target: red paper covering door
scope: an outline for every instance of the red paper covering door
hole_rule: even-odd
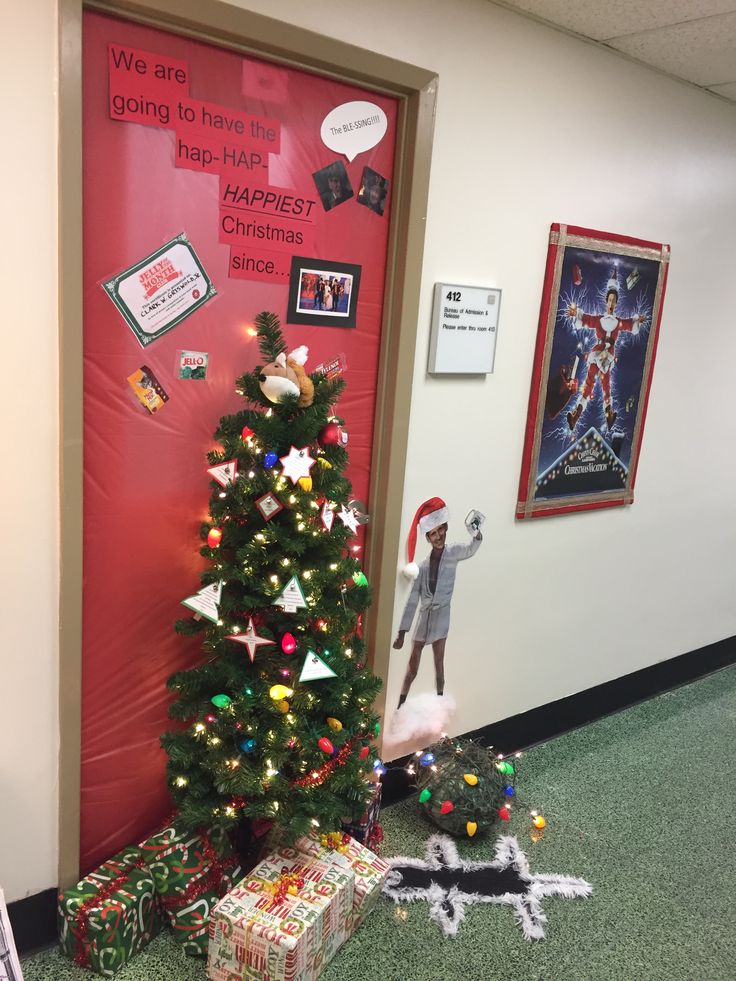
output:
[[[259,311],[272,310],[282,318],[287,344],[309,346],[308,370],[342,357],[348,388],[338,407],[349,434],[350,476],[356,498],[370,502],[370,463],[391,197],[397,108],[394,100],[310,74],[274,66],[164,32],[88,12],[84,16],[84,548],[81,863],[83,873],[148,832],[170,807],[159,735],[167,727],[167,676],[199,659],[199,646],[173,633],[173,621],[187,613],[179,602],[200,587],[199,527],[207,515],[209,488],[206,458],[219,418],[243,405],[234,391],[234,378],[260,361],[256,342],[247,329]],[[275,278],[292,260],[281,239],[272,264],[260,279],[229,276],[232,241],[223,240],[220,173],[226,160],[252,188],[272,186],[291,196],[316,202],[295,255],[361,267],[355,327],[286,324],[289,278]],[[183,233],[217,294],[143,347],[104,285]],[[322,142],[319,127],[334,108],[353,101],[370,102],[384,111],[388,125],[383,139],[351,160]],[[326,211],[313,175],[341,160],[354,194]],[[383,215],[360,192],[365,175],[382,177]],[[270,227],[300,227],[290,203]],[[150,403],[147,409],[132,390],[136,372]],[[166,267],[146,274],[165,281]]]

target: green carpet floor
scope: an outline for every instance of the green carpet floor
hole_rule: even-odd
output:
[[[736,976],[736,759],[736,670],[735,666],[531,750],[524,758],[518,784],[520,800],[503,832],[516,834],[535,872],[556,872],[582,876],[595,886],[591,899],[546,898],[542,904],[548,918],[546,940],[526,942],[509,906],[470,906],[456,939],[444,938],[429,917],[426,903],[396,906],[385,898],[321,976],[326,981],[496,981],[595,981],[609,978],[624,981],[732,981]],[[120,981],[199,981],[206,977],[203,965],[180,954],[169,936],[162,936],[116,977]],[[424,842],[433,829],[418,814],[414,799],[384,810],[384,854],[424,855]],[[91,978],[52,951],[24,960],[25,981],[72,981]],[[542,840],[532,842],[527,810],[538,807],[549,821]],[[492,838],[461,842],[462,855],[490,858]]]

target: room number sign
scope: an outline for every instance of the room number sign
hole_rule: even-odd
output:
[[[430,374],[485,374],[493,372],[501,296],[501,289],[438,283],[435,284],[428,370]]]

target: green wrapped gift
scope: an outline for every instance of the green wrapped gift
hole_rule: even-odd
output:
[[[161,931],[162,919],[151,873],[146,867],[140,849],[129,846],[79,882],[76,886],[60,892],[58,902],[58,922],[61,951],[81,966],[86,967],[105,977],[111,977],[143,949]]]
[[[140,845],[146,865],[153,877],[156,890],[175,937],[187,954],[194,956],[207,955],[209,922],[212,908],[242,875],[229,840],[224,832],[215,829],[211,833],[185,832],[176,826],[175,820]]]

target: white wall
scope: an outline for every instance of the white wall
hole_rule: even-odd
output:
[[[2,557],[0,569],[0,882],[10,902],[57,884],[58,643],[58,391],[56,245],[56,43],[55,2],[38,0],[31,3],[13,5],[12,17],[4,17],[0,45],[0,179],[3,233],[0,237],[0,319],[2,323],[2,480],[0,487],[2,522]]]
[[[447,660],[447,686],[458,698],[457,732],[477,727],[736,633],[732,555],[736,546],[733,378],[736,338],[729,293],[736,212],[736,107],[478,0],[449,5],[436,0],[374,0],[369,9],[354,0],[335,3],[281,0],[275,12],[284,20],[439,71],[440,79],[405,497],[404,533],[418,502],[435,493],[449,501],[458,534],[465,512],[474,505],[487,513],[484,548],[459,574]],[[3,381],[9,473],[32,453],[36,478],[8,483],[2,591],[11,616],[1,618],[3,665],[0,710],[2,777],[0,879],[12,900],[56,883],[56,393],[54,7],[52,0],[37,0],[15,11],[0,69],[0,101],[27,153],[1,156],[14,236],[0,239],[0,269],[13,287],[5,290],[7,370]],[[634,507],[517,524],[513,519],[548,230],[554,220],[671,243],[673,256]],[[484,381],[430,380],[425,372],[433,283],[440,280],[501,286],[504,291],[495,373]],[[389,679],[389,704],[396,702],[407,655],[395,654]],[[246,8],[273,16],[271,0],[248,0]],[[395,617],[397,625],[408,586],[399,576]],[[417,690],[432,690],[428,662],[417,681]]]

